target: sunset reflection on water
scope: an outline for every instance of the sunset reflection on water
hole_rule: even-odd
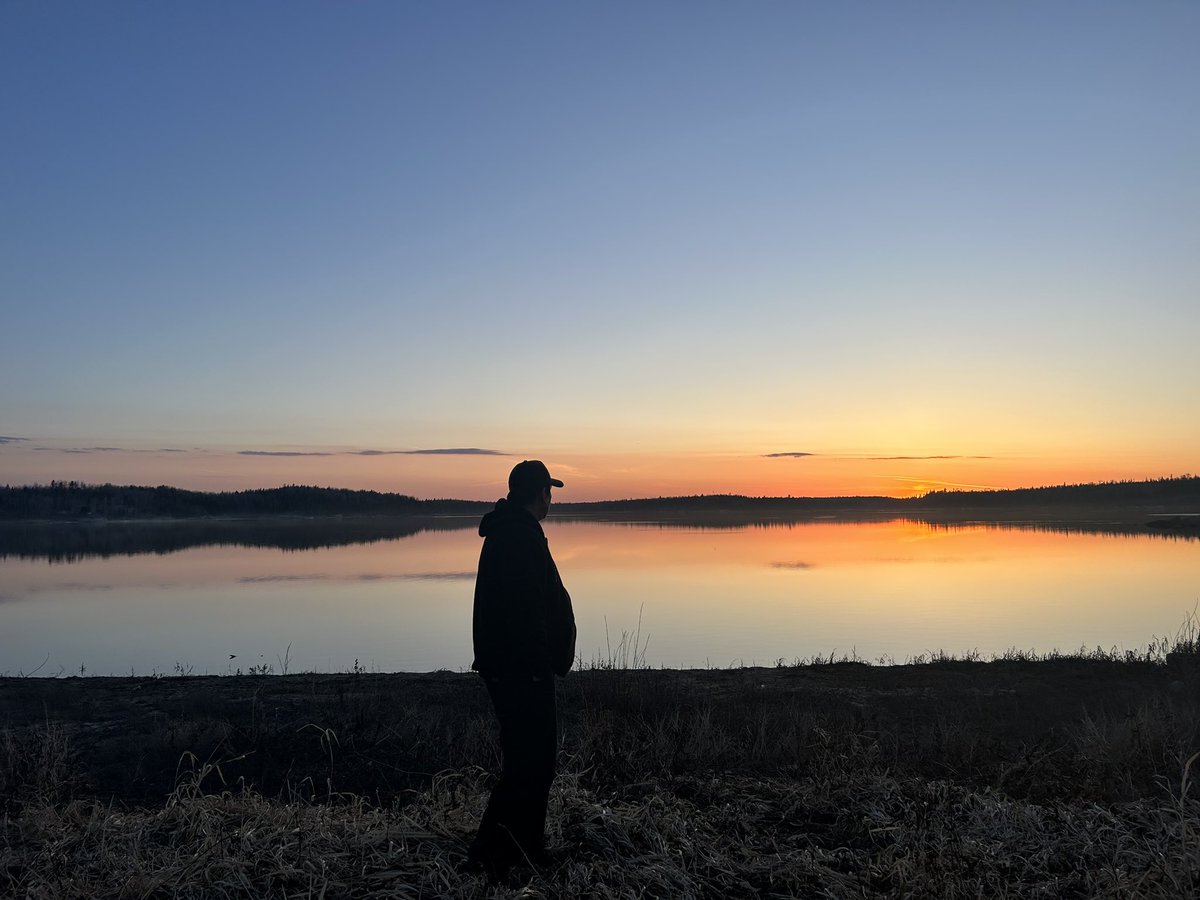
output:
[[[628,644],[636,639],[649,665],[688,666],[767,665],[809,656],[854,653],[869,661],[906,658],[931,650],[1076,649],[1082,645],[1139,649],[1157,635],[1172,633],[1200,599],[1200,541],[980,527],[943,528],[915,522],[811,522],[762,527],[694,528],[549,519],[546,532],[574,600],[579,629],[578,650],[585,662],[609,657],[625,634]],[[395,540],[299,551],[237,546],[200,546],[172,553],[85,557],[69,564],[11,558],[0,560],[0,672],[49,674],[220,673],[264,665],[298,671],[463,669],[469,666],[471,597],[480,540],[472,527],[426,532]]]

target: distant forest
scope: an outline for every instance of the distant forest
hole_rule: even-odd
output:
[[[487,503],[456,500],[421,500],[408,495],[360,490],[298,486],[231,492],[199,492],[164,486],[157,487],[102,485],[89,485],[74,481],[54,481],[47,485],[0,487],[0,519],[67,519],[87,518],[104,519],[291,516],[420,516],[476,513],[490,507]]]
[[[12,520],[260,517],[267,516],[435,516],[480,514],[492,506],[488,502],[445,499],[422,500],[403,494],[301,486],[231,492],[198,492],[169,487],[90,485],[72,481],[54,481],[47,485],[0,486],[0,519]],[[578,503],[555,503],[556,514],[585,516],[738,513],[805,515],[832,512],[915,514],[940,510],[950,511],[1074,507],[1134,507],[1171,512],[1200,512],[1200,476],[1185,476],[1141,481],[1120,481],[994,491],[936,491],[916,498],[860,497],[751,497],[739,495],[705,495]]]
[[[917,518],[987,518],[1000,515],[1037,513],[1053,516],[1069,512],[1076,517],[1101,513],[1170,514],[1200,513],[1200,476],[1183,476],[1140,481],[1119,481],[991,491],[936,491],[912,498],[893,498],[878,496],[819,497],[752,497],[740,495],[704,495],[579,503],[555,503],[554,512],[560,515],[578,515],[615,518],[636,515],[651,518],[686,517],[716,521],[716,517],[801,518],[830,514],[860,516],[911,516]]]
[[[974,492],[954,491],[937,491],[909,501],[919,508],[936,509],[969,507],[974,508],[1047,506],[1063,504],[1072,505],[1084,504],[1141,505],[1200,506],[1200,476],[1182,476],[1139,481],[1114,481],[1084,484]]]

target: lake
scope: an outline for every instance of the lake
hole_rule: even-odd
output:
[[[575,521],[550,517],[544,526],[577,612],[579,654],[585,662],[614,659],[673,667],[763,665],[820,655],[855,653],[866,661],[904,660],[931,651],[1072,650],[1087,647],[1141,649],[1156,636],[1172,635],[1200,600],[1200,541],[1147,535],[975,525],[949,527],[911,521],[816,521],[707,527],[659,523]],[[273,671],[421,671],[469,668],[472,590],[480,542],[473,519],[416,522],[179,524],[9,527],[0,537],[0,675],[216,674],[267,666]]]

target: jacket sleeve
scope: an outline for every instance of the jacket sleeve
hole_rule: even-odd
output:
[[[559,676],[566,676],[575,659],[577,633],[570,596],[562,582],[556,566],[551,557],[549,562],[550,578],[547,617],[550,642],[551,662],[554,673]]]

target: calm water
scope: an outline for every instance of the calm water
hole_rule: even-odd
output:
[[[623,633],[640,632],[639,647],[650,665],[695,667],[774,664],[776,660],[855,650],[863,659],[904,658],[930,650],[1076,649],[1081,645],[1140,649],[1156,635],[1172,634],[1200,599],[1200,541],[978,527],[947,529],[911,522],[821,523],[708,529],[550,520],[545,527],[577,612],[579,652],[586,661],[617,651]],[[268,663],[278,673],[286,653],[289,671],[420,671],[469,667],[472,584],[481,539],[471,528],[426,531],[314,549],[209,544],[166,550],[189,541],[164,539],[154,552],[125,553],[127,542],[89,537],[65,554],[22,536],[35,549],[0,546],[0,673],[79,674],[223,673]]]

